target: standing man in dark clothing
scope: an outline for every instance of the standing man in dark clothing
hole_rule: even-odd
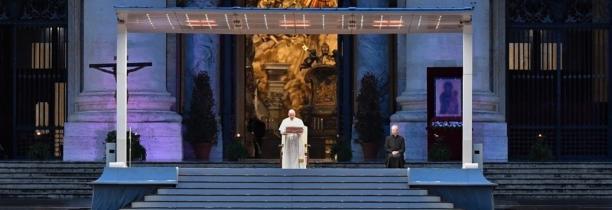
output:
[[[249,119],[248,123],[247,128],[250,133],[254,135],[255,139],[255,155],[256,157],[260,157],[262,153],[262,140],[265,135],[266,130],[265,123],[257,118],[258,117],[253,117]]]
[[[391,130],[391,136],[388,136],[385,141],[385,150],[387,151],[386,164],[386,168],[404,168],[405,161],[404,160],[405,143],[403,137],[399,135],[399,127],[396,125],[392,125]]]

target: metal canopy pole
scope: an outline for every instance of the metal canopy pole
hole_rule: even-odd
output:
[[[472,90],[473,80],[473,31],[471,22],[463,22],[463,61],[462,86],[462,152],[462,168],[476,168],[479,166],[473,163],[472,155],[472,96],[473,88]]]
[[[116,151],[117,157],[115,166],[122,167],[127,167],[126,163],[127,161],[127,142],[126,138],[127,126],[127,28],[125,23],[126,15],[118,12],[117,35],[117,59],[116,82],[116,138],[117,146]]]

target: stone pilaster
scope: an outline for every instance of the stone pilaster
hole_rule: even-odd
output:
[[[484,148],[484,160],[488,162],[495,161],[507,161],[507,125],[503,116],[499,110],[499,98],[492,92],[493,88],[491,84],[493,68],[491,63],[493,62],[491,42],[492,38],[491,17],[491,8],[490,0],[476,0],[469,3],[474,6],[474,11],[472,20],[474,40],[479,40],[474,42],[474,54],[473,63],[474,67],[473,106],[473,144],[482,143]]]
[[[89,68],[89,64],[104,63],[115,63],[114,58],[116,51],[116,21],[115,6],[137,6],[166,7],[165,0],[149,1],[144,0],[128,1],[89,0],[83,2],[83,77],[83,90],[76,99],[76,107],[74,113],[70,115],[65,127],[64,152],[64,161],[87,161],[102,160],[104,156],[104,141],[107,132],[115,128],[115,103],[114,93],[116,86],[114,76]],[[162,34],[128,34],[128,62],[152,62],[152,66],[144,68],[129,75],[128,80],[129,97],[128,102],[128,126],[134,132],[141,134],[141,141],[147,152],[147,161],[181,161],[182,157],[181,117],[170,109],[176,100],[166,91],[166,36]]]
[[[461,34],[407,34],[405,46],[399,46],[399,51],[405,48],[406,64],[405,72],[406,78],[406,83],[397,85],[406,85],[405,89],[396,99],[402,109],[391,116],[392,124],[398,124],[403,135],[407,137],[407,148],[405,156],[407,161],[416,162],[427,160],[427,68],[432,67],[462,67],[462,42]],[[485,161],[507,161],[507,133],[505,120],[499,109],[500,99],[492,92],[491,81],[491,60],[491,9],[490,0],[475,0],[467,2],[444,0],[438,1],[416,0],[406,0],[406,7],[416,8],[454,7],[475,6],[472,20],[473,32],[474,44],[473,77],[473,143],[484,143]]]
[[[76,112],[77,105],[76,100],[81,90],[81,86],[82,48],[82,44],[81,40],[82,36],[82,30],[81,19],[83,10],[82,7],[82,1],[68,1],[68,40],[72,40],[68,44],[68,83],[68,98],[67,102],[68,116],[69,116]]]
[[[397,85],[405,85],[405,90],[396,99],[402,109],[391,116],[391,123],[396,124],[400,127],[400,131],[406,138],[406,148],[405,157],[407,161],[414,162],[420,162],[427,161],[427,67],[438,67],[461,66],[462,43],[461,38],[461,34],[410,34],[404,35],[406,40],[405,51],[406,60],[405,79],[406,83]]]

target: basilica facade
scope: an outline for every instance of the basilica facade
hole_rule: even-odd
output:
[[[68,161],[102,161],[105,157],[105,141],[115,126],[115,64],[117,36],[116,8],[127,7],[179,8],[236,7],[271,8],[470,8],[473,40],[473,143],[478,146],[485,162],[505,162],[515,160],[556,160],[609,159],[612,154],[612,136],[608,121],[612,114],[609,103],[611,46],[610,25],[611,2],[596,0],[586,1],[474,0],[470,1],[384,0],[242,0],[236,1],[202,0],[166,1],[162,0],[0,1],[0,43],[3,47],[0,57],[0,67],[8,76],[2,76],[2,94],[11,98],[2,103],[1,112],[11,132],[4,132],[0,142],[5,158],[24,159],[38,157]],[[212,161],[229,160],[236,151],[245,153],[241,158],[270,160],[279,158],[279,123],[292,108],[309,128],[309,158],[321,161],[375,161],[385,159],[381,146],[392,125],[397,125],[406,142],[405,158],[407,162],[459,161],[461,157],[462,88],[461,73],[463,64],[462,35],[454,33],[422,33],[383,35],[309,34],[266,34],[244,35],[129,33],[128,41],[128,128],[139,136],[148,161],[171,162],[205,159]],[[215,126],[211,126],[210,151],[204,158],[198,157],[198,143],[184,137],[190,132],[184,124],[193,117],[192,106],[197,105],[198,77],[206,74]],[[236,27],[248,27],[248,17],[230,16]],[[202,15],[195,24],[211,27],[216,23]],[[413,17],[415,25],[428,21],[441,23],[441,17],[429,20]],[[347,27],[359,25],[359,19],[347,17]],[[290,24],[308,26],[304,16],[304,22]],[[381,21],[377,24],[404,24]],[[373,100],[362,100],[369,95],[373,95]],[[243,150],[234,150],[236,142]]]

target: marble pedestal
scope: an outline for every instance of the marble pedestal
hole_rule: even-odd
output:
[[[507,126],[507,122],[474,122],[473,125],[474,132],[473,133],[473,144],[482,143],[483,145],[483,153],[485,162],[508,162],[508,147]]]
[[[104,160],[104,141],[108,131],[114,130],[115,123],[91,122],[69,122],[65,124],[66,130],[64,144],[64,161],[99,161]],[[148,122],[144,123],[129,123],[129,127],[135,132],[141,135],[141,144],[145,147],[147,154],[146,161],[165,162],[181,161],[182,159],[181,124],[169,122]]]
[[[168,94],[149,92],[130,92],[130,98],[128,104],[128,126],[132,131],[141,135],[141,144],[145,147],[147,154],[146,161],[158,161],[162,162],[179,161],[183,160],[183,153],[181,129],[182,129],[181,118],[178,114],[168,109],[175,100]],[[115,129],[115,120],[114,99],[111,92],[99,92],[95,93],[87,93],[80,96],[78,100],[80,111],[70,116],[69,122],[65,122],[64,147],[64,161],[103,161],[105,152],[104,141],[108,132]]]
[[[483,145],[484,162],[508,162],[507,139],[507,124],[504,122],[474,122],[473,127],[474,131],[473,136],[473,144],[482,143]],[[391,124],[398,124],[400,131],[400,135],[404,136],[406,141],[405,143],[406,147],[405,156],[407,162],[426,162],[428,156],[427,123],[425,122],[395,122]]]

